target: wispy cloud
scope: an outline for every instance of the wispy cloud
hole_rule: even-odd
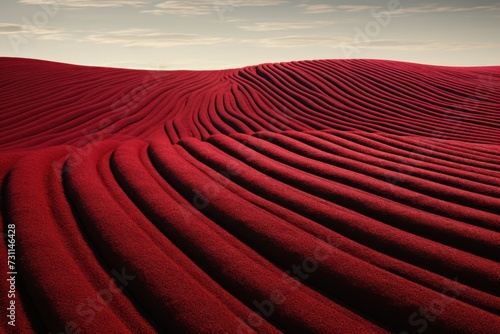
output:
[[[429,4],[411,7],[402,7],[393,14],[402,15],[430,13],[448,13],[474,11],[500,11],[500,3],[491,5],[475,6],[462,6],[456,5],[444,6],[437,3]],[[302,8],[304,14],[320,14],[341,11],[351,13],[364,12],[386,8],[382,6],[364,5],[343,5],[321,4],[300,4],[295,7]]]
[[[22,25],[7,23],[0,23],[0,34],[6,35],[7,34],[12,34],[19,33],[23,32],[23,27]]]
[[[129,47],[137,46],[158,47],[166,47],[192,45],[208,45],[221,43],[231,41],[229,38],[202,36],[194,34],[167,33],[150,29],[126,29],[128,30],[123,30],[92,34],[85,38],[85,41],[108,44],[120,44]]]
[[[252,44],[264,47],[281,48],[317,46],[334,47],[338,46],[342,43],[345,43],[349,41],[349,38],[342,36],[327,37],[319,35],[293,35],[289,36],[275,37],[270,38],[252,39],[243,39],[240,43],[248,44]]]
[[[431,13],[454,13],[458,12],[479,11],[500,11],[500,2],[499,4],[484,6],[471,6],[467,7],[461,6],[444,6],[437,4],[431,4],[419,6],[402,8],[393,14],[402,15],[416,14]]]
[[[331,21],[302,21],[300,22],[258,22],[248,25],[242,25],[238,26],[238,28],[249,31],[253,31],[262,32],[271,31],[294,30],[302,30],[328,26],[335,23]]]
[[[149,47],[165,47],[195,45],[209,45],[232,41],[230,38],[204,36],[193,34],[169,33],[151,29],[131,29],[101,32],[63,29],[49,26],[39,27],[24,25],[5,23],[0,23],[0,35],[7,35],[16,36],[22,40],[36,39],[41,40],[69,41],[80,42],[86,42],[102,44],[117,44],[128,47],[134,47],[138,46]]]
[[[372,10],[381,8],[383,8],[379,6],[359,5],[340,5],[335,7],[336,9],[348,12],[360,12]]]
[[[12,36],[17,35],[20,39],[25,40],[29,39],[56,40],[63,40],[70,39],[75,37],[75,35],[63,29],[55,27],[49,26],[38,27],[34,26],[17,24],[7,23],[0,23],[0,35],[10,35]]]
[[[206,15],[214,13],[227,12],[239,7],[263,7],[280,5],[289,2],[284,0],[173,0],[163,2],[156,5],[155,9],[142,11],[145,13],[149,13],[157,15],[174,15],[185,16]]]
[[[383,50],[406,51],[459,51],[475,49],[485,49],[500,48],[500,44],[490,43],[472,43],[452,42],[430,41],[417,41],[395,40],[376,40],[365,46],[360,46],[361,49],[376,49]]]
[[[302,8],[304,13],[309,14],[320,14],[334,12],[338,11],[349,12],[360,12],[383,8],[379,6],[363,5],[342,5],[320,4],[300,4],[295,7]]]
[[[411,41],[395,39],[381,39],[372,41],[366,45],[356,45],[357,48],[366,50],[370,49],[377,50],[406,51],[416,52],[431,51],[459,51],[475,49],[487,49],[500,48],[500,43],[471,43],[453,42],[431,41]],[[352,39],[346,36],[340,35],[332,35],[328,36],[316,35],[291,35],[278,37],[247,39],[241,40],[241,43],[248,44],[253,44],[261,47],[284,48],[292,48],[317,46],[331,48],[345,47],[347,45],[351,45]]]
[[[56,0],[19,0],[18,2],[22,4],[37,5],[41,5],[46,4],[51,5],[56,3],[60,6],[85,8],[83,7],[111,7],[134,6],[143,6],[148,4],[148,1],[126,0]]]
[[[304,13],[309,14],[319,14],[328,13],[336,11],[336,7],[332,5],[326,4],[300,4],[295,7],[302,8],[303,8]]]

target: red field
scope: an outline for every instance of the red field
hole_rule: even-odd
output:
[[[5,237],[0,240],[2,332],[37,333],[384,333],[500,333],[500,67],[454,68],[375,60],[325,60],[270,64],[220,71],[152,71],[86,67],[24,59],[0,58],[0,222]],[[15,300],[15,327],[8,325],[9,305]],[[17,273],[14,287],[8,279],[13,268]],[[9,270],[7,257],[9,248],[14,257]]]

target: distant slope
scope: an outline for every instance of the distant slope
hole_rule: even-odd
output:
[[[220,71],[142,71],[79,66],[16,58],[0,58],[0,223],[5,234],[15,224],[16,266],[16,330],[21,333],[45,332],[88,333],[281,333],[498,333],[500,321],[500,67],[455,68],[376,60],[325,60],[270,64]],[[9,282],[1,280],[0,307],[7,310]],[[7,274],[7,238],[1,239],[1,269]],[[4,332],[14,329],[2,321]]]

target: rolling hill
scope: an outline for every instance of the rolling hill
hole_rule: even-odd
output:
[[[267,64],[234,69],[206,71],[149,71],[80,66],[21,58],[0,58],[0,221],[3,233],[0,256],[3,275],[15,271],[15,298],[8,297],[12,281],[0,279],[0,304],[4,312],[15,301],[15,327],[2,322],[4,332],[35,333],[414,333],[499,333],[500,316],[500,67],[447,67],[378,60],[322,60]],[[8,269],[8,249],[15,249],[15,267]]]

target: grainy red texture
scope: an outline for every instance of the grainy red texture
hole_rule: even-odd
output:
[[[499,333],[500,319],[500,67],[454,68],[375,60],[330,60],[291,62],[217,71],[146,71],[77,66],[26,59],[0,58],[0,223],[5,233],[7,223],[16,225],[17,304],[16,327],[8,326],[2,313],[2,332],[103,333],[472,333]],[[7,273],[6,238],[0,240],[2,273]],[[8,284],[1,279],[0,309],[6,310]]]

